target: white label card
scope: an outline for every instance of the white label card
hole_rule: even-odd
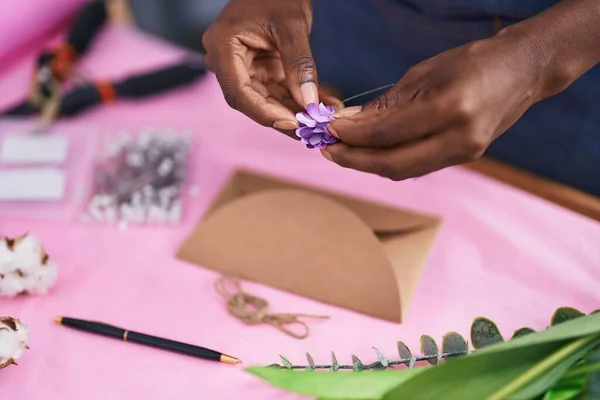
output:
[[[62,199],[65,193],[66,183],[66,175],[64,171],[54,168],[21,168],[17,169],[0,170],[0,201],[57,201]]]
[[[68,152],[68,138],[64,136],[17,135],[5,135],[0,146],[0,163],[9,164],[61,164],[66,160]]]

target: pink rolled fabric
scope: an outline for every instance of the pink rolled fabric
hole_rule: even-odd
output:
[[[14,59],[19,57],[33,46],[41,44],[55,35],[58,31],[88,0],[0,0],[0,71],[8,66]]]

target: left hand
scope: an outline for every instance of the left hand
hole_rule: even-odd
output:
[[[480,158],[491,142],[516,122],[531,105],[540,100],[539,75],[541,68],[535,64],[540,62],[528,40],[519,41],[501,34],[491,38],[470,43],[442,53],[411,68],[393,88],[361,108],[349,107],[339,113],[340,117],[329,125],[330,133],[342,141],[321,151],[325,157],[341,166],[379,175],[396,181],[421,176],[451,166],[473,161]]]

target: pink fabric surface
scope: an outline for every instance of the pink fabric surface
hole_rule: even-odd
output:
[[[15,57],[24,51],[35,42],[42,44],[39,39],[52,35],[57,27],[76,12],[87,0],[1,0],[0,5],[0,61],[0,69],[10,62],[10,58]]]
[[[195,183],[201,188],[201,195],[189,205],[186,223],[174,228],[130,228],[124,231],[111,227],[84,226],[76,222],[49,222],[7,218],[0,222],[1,234],[15,235],[28,231],[40,237],[50,255],[59,262],[59,282],[46,297],[0,298],[0,314],[18,317],[30,326],[30,347],[17,366],[0,371],[0,388],[12,400],[67,399],[298,399],[302,397],[270,387],[243,371],[244,366],[278,363],[278,352],[300,363],[308,350],[318,363],[330,361],[330,351],[335,351],[340,362],[348,363],[353,352],[366,362],[375,361],[372,345],[392,357],[395,353],[395,342],[400,339],[416,350],[421,333],[438,338],[451,329],[467,335],[472,318],[482,315],[493,318],[507,334],[522,326],[544,329],[554,308],[567,304],[588,312],[600,307],[600,224],[460,168],[453,168],[416,180],[397,183],[337,167],[303,146],[269,129],[262,128],[227,107],[212,76],[192,87],[135,104],[115,104],[57,124],[55,130],[67,129],[74,134],[85,134],[91,129],[117,133],[122,127],[164,125],[191,129],[197,134]],[[246,290],[269,300],[273,312],[299,312],[331,315],[328,321],[310,321],[311,335],[305,340],[295,340],[268,326],[247,326],[228,315],[222,300],[212,289],[217,273],[177,261],[172,255],[234,167],[243,166],[443,216],[444,223],[405,321],[398,326],[256,284],[245,283]],[[104,33],[84,63],[94,76],[111,77],[175,60],[181,52],[137,32],[124,29],[114,29]],[[57,314],[95,320],[213,348],[243,359],[242,366],[221,365],[70,330],[52,323]],[[16,97],[29,83],[28,60],[0,78],[0,85]]]

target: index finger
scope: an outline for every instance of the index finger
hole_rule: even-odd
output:
[[[436,112],[436,107],[426,101],[413,101],[387,109],[379,110],[375,108],[369,108],[353,116],[334,120],[328,126],[329,132],[341,141],[351,146],[360,147],[383,148],[392,147],[426,137],[445,128],[449,122],[444,113]]]
[[[245,60],[247,56],[248,48],[238,41],[235,42],[221,49],[215,54],[213,54],[211,60],[214,67],[214,72],[223,92],[226,101],[230,107],[241,112],[260,124],[266,126],[272,127],[275,121],[289,121],[297,124],[295,116],[291,111],[280,105],[269,103],[266,97],[257,92],[252,86],[252,81]]]

